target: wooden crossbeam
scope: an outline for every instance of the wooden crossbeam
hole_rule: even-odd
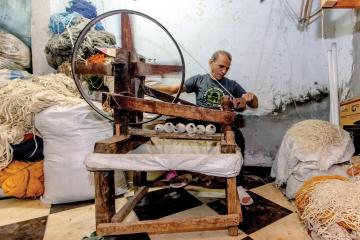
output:
[[[324,8],[360,8],[360,1],[358,0],[321,0],[321,6]]]
[[[134,195],[118,212],[111,218],[111,222],[113,223],[117,223],[122,222],[131,211],[136,205],[145,195],[148,191],[148,187],[144,186],[143,186],[139,188]]]
[[[235,121],[236,113],[229,111],[223,111],[194,106],[189,106],[163,102],[140,99],[132,97],[123,96],[118,94],[109,94],[111,99],[112,99],[111,104],[113,108],[122,110],[140,112],[144,112],[164,115],[177,117],[181,117],[196,120],[201,120],[215,123],[226,124],[231,124]]]
[[[181,72],[183,67],[176,65],[172,65],[150,64],[139,61],[136,53],[133,52],[132,55],[133,56],[131,60],[131,77],[139,77],[149,75],[159,75],[172,73]],[[77,74],[93,74],[113,76],[114,72],[113,63],[91,63],[84,61],[77,61],[75,70]],[[120,58],[123,53],[120,48],[117,52],[121,54]]]
[[[133,71],[133,75],[136,76],[155,75],[160,75],[178,72],[182,72],[182,66],[176,65],[170,65],[156,64],[152,64],[141,62],[137,62],[132,64]]]
[[[113,68],[112,64],[108,63],[101,64],[97,63],[90,63],[82,61],[77,61],[76,64],[75,70],[77,74],[92,74],[107,75],[111,76],[115,74],[113,72]]]
[[[95,142],[94,152],[97,153],[126,153],[132,150],[149,140],[149,138],[148,137],[140,136],[135,136],[115,135],[111,137],[110,138]]]
[[[202,231],[210,230],[219,229],[225,228],[231,226],[237,227],[239,223],[239,214],[230,214],[228,215],[212,216],[200,218],[183,219],[161,220],[149,220],[137,222],[129,223],[102,223],[97,226],[97,234],[101,236],[105,235],[106,236],[111,235],[128,234],[146,232],[150,234],[159,234],[179,232]]]

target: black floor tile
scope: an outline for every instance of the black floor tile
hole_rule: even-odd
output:
[[[47,216],[42,217],[29,220],[2,226],[0,226],[0,239],[5,240],[36,240],[43,239],[46,227],[47,220]]]
[[[267,167],[253,166],[243,166],[242,168],[242,172],[246,175],[255,175],[264,177],[266,176],[270,176],[271,171],[271,167]]]
[[[93,199],[91,200],[82,201],[69,203],[57,204],[52,204],[50,210],[50,214],[51,214],[76,208],[90,205],[94,204],[94,200]]]
[[[127,234],[115,236],[97,236],[96,232],[94,232],[89,235],[91,236],[87,236],[83,238],[81,239],[83,240],[151,240],[148,234],[146,233]]]
[[[274,179],[270,177],[271,168],[269,167],[246,166],[244,166],[241,172],[242,176],[242,184],[245,189],[250,189],[261,186],[263,185],[274,181]]]
[[[252,192],[248,192],[253,199],[254,203],[248,206],[242,206],[243,222],[239,226],[240,229],[247,234],[250,234],[278,220],[292,213],[293,212],[289,210]],[[208,206],[213,209],[220,214],[226,214],[227,212],[226,202],[223,200],[218,200],[208,204]]]
[[[136,234],[129,234],[118,236],[116,236],[115,240],[151,240],[148,234],[146,233],[140,233]]]
[[[240,239],[243,240],[254,240],[249,236],[244,237],[246,238]]]
[[[250,189],[254,188],[270,183],[274,181],[274,179],[269,176],[248,175],[247,175],[244,175],[243,178],[244,178],[244,182],[243,187],[246,189]]]
[[[218,213],[218,214],[223,215],[227,214],[227,207],[226,200],[224,199],[221,199],[217,200],[213,202],[207,203],[208,207],[212,208],[212,209]]]
[[[137,205],[134,210],[140,220],[151,220],[160,218],[182,211],[195,207],[202,205],[202,202],[192,195],[185,190],[181,189],[165,188],[157,191],[149,192]]]

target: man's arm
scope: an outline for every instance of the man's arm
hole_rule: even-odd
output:
[[[156,84],[151,86],[151,88],[153,88],[157,90],[171,95],[175,94],[179,91],[180,85],[178,84],[171,85],[161,84]],[[182,92],[186,91],[185,85],[183,85]]]

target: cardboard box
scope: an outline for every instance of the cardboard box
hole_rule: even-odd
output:
[[[360,97],[356,97],[345,101],[340,104],[340,126],[342,127],[345,125],[354,125],[359,124],[360,126]]]

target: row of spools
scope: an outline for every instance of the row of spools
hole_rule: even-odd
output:
[[[215,125],[211,124],[205,125],[207,126],[201,125],[196,125],[193,123],[184,124],[182,123],[177,123],[175,126],[172,122],[168,122],[164,124],[157,124],[155,127],[155,131],[159,133],[163,132],[168,133],[177,133],[198,134],[207,134],[211,135],[216,133],[216,129]]]

